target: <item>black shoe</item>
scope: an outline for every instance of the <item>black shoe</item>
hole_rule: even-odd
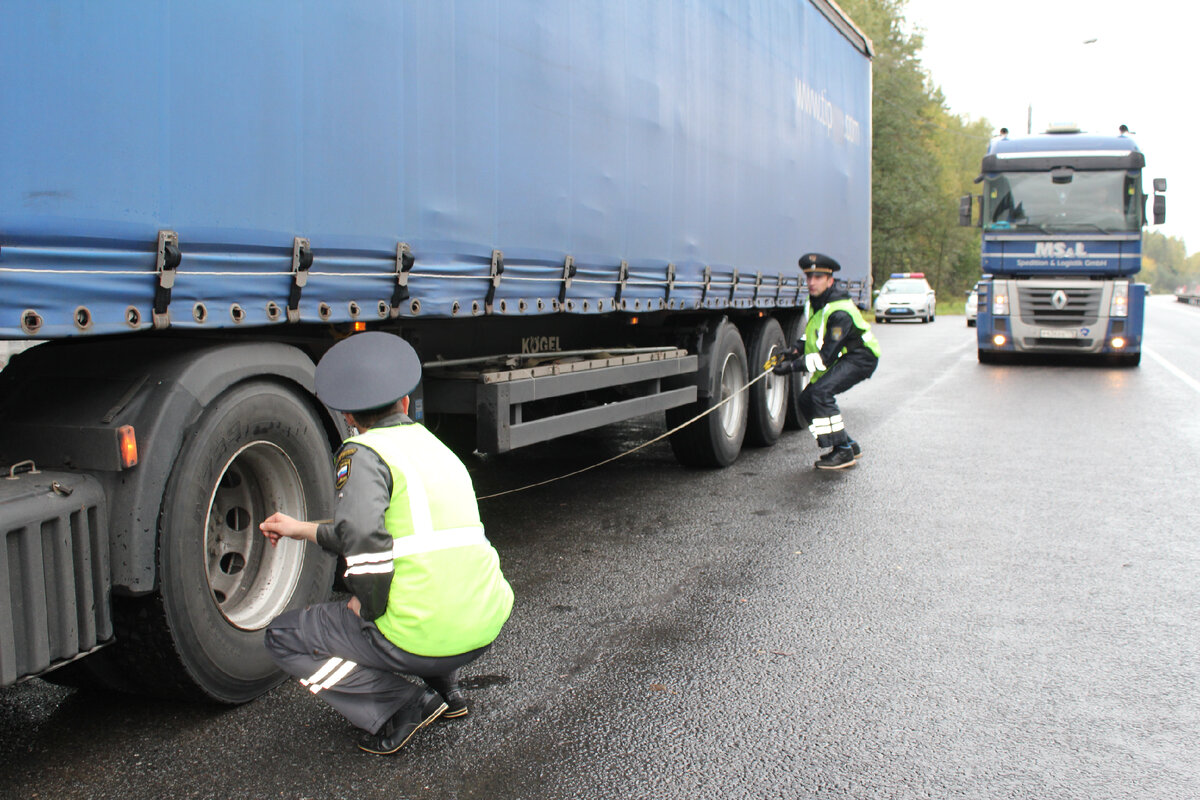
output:
[[[854,452],[850,446],[843,445],[836,447],[829,452],[823,455],[815,462],[814,466],[818,469],[831,470],[855,466]]]
[[[862,451],[860,445],[855,441],[852,440],[848,443],[851,449],[855,460],[859,460],[862,456]]]
[[[362,737],[358,745],[361,750],[378,755],[387,755],[394,754],[404,746],[418,730],[431,722],[444,713],[447,707],[441,696],[432,691],[425,691],[416,703],[403,707],[390,718],[377,733]]]
[[[459,718],[468,715],[468,707],[458,682],[458,672],[456,670],[448,675],[422,678],[426,684],[440,696],[447,705],[447,709],[441,716],[446,719]]]

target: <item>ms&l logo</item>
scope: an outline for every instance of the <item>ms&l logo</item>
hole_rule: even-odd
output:
[[[1051,258],[1064,258],[1083,257],[1088,255],[1083,242],[1076,242],[1073,248],[1062,242],[1037,242],[1035,245],[1035,256]]]

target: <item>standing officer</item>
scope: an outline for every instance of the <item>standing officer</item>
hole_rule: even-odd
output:
[[[408,418],[409,393],[420,382],[421,366],[414,349],[400,337],[375,331],[352,336],[331,348],[316,366],[316,395],[330,408],[343,412],[348,425],[362,432],[347,439],[337,456],[335,471],[336,507],[332,523],[301,522],[277,511],[259,526],[274,546],[281,536],[313,542],[345,557],[345,583],[353,595],[348,603],[332,602],[282,613],[266,628],[265,645],[276,663],[366,733],[358,747],[373,754],[394,754],[421,728],[440,716],[460,717],[468,711],[457,681],[458,669],[476,659],[490,646],[510,614],[514,594],[500,571],[498,555],[485,536],[469,474],[460,460],[425,428]],[[405,679],[400,673],[421,677],[424,687]]]
[[[814,463],[817,469],[840,469],[854,466],[862,450],[848,435],[834,397],[872,375],[877,366],[880,353],[877,340],[845,290],[836,287],[834,273],[840,270],[838,261],[819,253],[808,253],[800,258],[799,264],[806,277],[808,292],[806,308],[807,322],[803,338],[781,356],[784,360],[772,369],[780,375],[798,371],[811,373],[809,382],[799,397],[799,407],[820,447],[831,447]]]

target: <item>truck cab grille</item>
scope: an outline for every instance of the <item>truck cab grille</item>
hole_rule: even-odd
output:
[[[1095,324],[1099,316],[1102,293],[1102,287],[1058,286],[1041,287],[1019,286],[1018,293],[1020,318],[1023,323],[1050,326],[1086,326]]]

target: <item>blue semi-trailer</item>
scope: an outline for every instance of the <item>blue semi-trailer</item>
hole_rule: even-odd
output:
[[[799,254],[818,250],[838,259],[861,306],[870,298],[871,44],[834,3],[823,0],[740,0],[400,3],[337,0],[128,4],[51,3],[13,0],[0,34],[0,338],[26,346],[0,374],[0,677],[2,687],[46,672],[59,681],[234,703],[250,699],[281,680],[261,647],[261,630],[278,612],[327,596],[335,567],[326,553],[296,544],[265,547],[256,522],[277,508],[308,519],[328,516],[333,498],[329,457],[345,431],[312,394],[314,361],[336,341],[361,329],[389,331],[412,342],[425,366],[415,405],[424,423],[457,445],[495,453],[662,411],[671,427],[731,397],[717,412],[671,436],[674,452],[685,465],[726,466],[746,444],[770,445],[797,416],[794,378],[772,376],[736,392],[803,324]]]
[[[992,141],[983,160],[981,173],[982,279],[978,285],[977,350],[979,362],[992,363],[1026,354],[1064,354],[1100,358],[1122,365],[1135,366],[1140,362],[1146,286],[1133,279],[1142,266],[1142,229],[1148,220],[1141,177],[1146,160],[1123,125],[1116,135],[1087,134],[1072,126],[1057,126],[1042,134],[1011,138],[1006,130]],[[1165,179],[1154,180],[1154,224],[1165,220]],[[960,206],[960,223],[971,224],[972,199],[967,195]]]

